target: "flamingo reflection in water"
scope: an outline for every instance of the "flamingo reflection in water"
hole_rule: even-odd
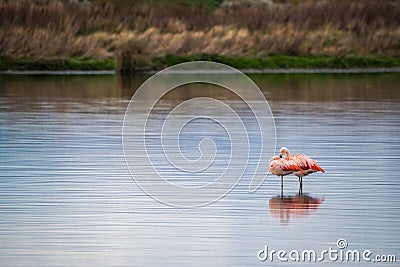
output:
[[[299,194],[292,196],[280,196],[274,197],[269,200],[269,207],[270,213],[272,217],[279,218],[281,223],[289,223],[292,217],[298,218],[305,217],[309,215],[314,211],[318,209],[320,205],[324,202],[324,198],[320,198],[308,196],[309,195],[299,193]]]

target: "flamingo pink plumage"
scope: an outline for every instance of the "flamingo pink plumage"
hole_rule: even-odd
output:
[[[303,170],[301,170],[293,173],[295,175],[299,178],[300,188],[301,190],[302,188],[302,178],[312,173],[320,171],[321,172],[325,173],[325,170],[320,167],[315,160],[314,160],[306,155],[300,154],[295,154],[291,157],[290,152],[285,146],[280,149],[280,153],[279,157],[282,158],[286,153],[285,160],[286,160],[291,164],[296,164],[296,165]]]
[[[304,171],[299,167],[297,165],[294,161],[290,160],[283,159],[278,156],[273,156],[269,161],[269,172],[273,174],[281,177],[281,194],[283,191],[283,176],[285,176],[291,174],[295,172],[299,172]]]

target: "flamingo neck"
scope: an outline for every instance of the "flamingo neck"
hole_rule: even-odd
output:
[[[286,155],[285,160],[289,160],[290,158],[290,152],[291,151],[287,150],[285,152]]]

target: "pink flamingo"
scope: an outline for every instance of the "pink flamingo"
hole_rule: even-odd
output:
[[[295,172],[299,172],[303,171],[294,161],[283,159],[278,156],[273,156],[269,161],[269,172],[273,174],[281,177],[281,195],[283,192],[283,176],[285,176],[291,174]]]
[[[291,157],[290,152],[285,146],[280,149],[280,153],[279,157],[281,158],[286,154],[285,160],[289,161],[288,162],[288,163],[297,165],[302,170],[298,171],[292,173],[297,176],[299,179],[300,186],[300,190],[302,190],[302,178],[312,173],[320,171],[321,172],[325,173],[325,170],[322,169],[316,162],[316,161],[306,155],[300,154],[295,154]]]

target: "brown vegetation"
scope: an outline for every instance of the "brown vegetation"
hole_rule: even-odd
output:
[[[128,60],[127,54],[139,60],[171,54],[182,55],[200,53],[240,56],[265,56],[271,54],[304,55],[328,55],[332,56],[357,55],[400,56],[400,6],[399,1],[352,0],[348,1],[333,0],[319,1],[284,1],[292,4],[225,4],[214,10],[201,5],[147,5],[137,1],[122,1],[118,4],[112,4],[112,1],[96,1],[90,2],[47,0],[0,0],[0,58],[57,58],[80,57],[106,58],[118,55]]]

